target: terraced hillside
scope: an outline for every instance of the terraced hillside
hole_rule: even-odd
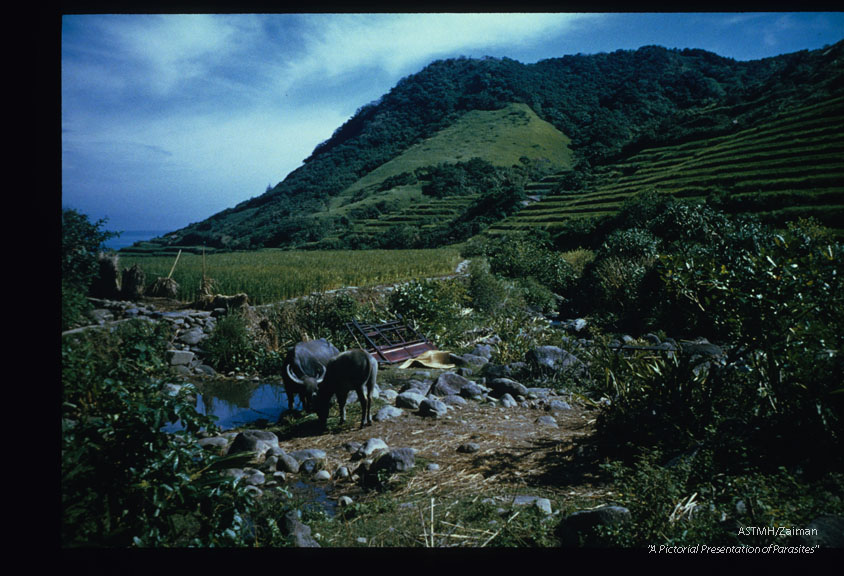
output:
[[[745,128],[736,122],[734,132],[723,136],[696,139],[688,142],[645,149],[615,164],[597,168],[589,185],[584,190],[570,191],[557,189],[522,210],[516,215],[489,228],[493,234],[511,230],[543,228],[553,232],[575,219],[594,218],[614,214],[626,199],[642,191],[652,189],[682,198],[701,199],[713,194],[721,194],[724,210],[736,213],[756,213],[766,221],[777,224],[800,217],[813,216],[835,231],[839,237],[844,236],[844,97],[836,97],[823,102],[782,111],[769,121]]]
[[[435,228],[458,217],[479,195],[468,195],[436,197],[422,193],[423,186],[431,180],[426,174],[433,167],[444,164],[453,164],[479,158],[495,166],[506,167],[516,165],[525,160],[545,166],[549,172],[571,167],[570,139],[550,124],[540,119],[528,105],[515,103],[499,110],[487,111],[470,111],[452,125],[440,131],[365,175],[331,200],[326,215],[348,218],[353,233],[363,236],[376,235],[396,226],[408,226],[422,231]]]

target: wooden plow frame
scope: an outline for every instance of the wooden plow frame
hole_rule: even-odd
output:
[[[427,351],[436,350],[436,346],[425,337],[406,324],[400,315],[398,320],[391,321],[380,324],[361,324],[355,319],[345,325],[347,329],[358,344],[369,352],[380,363],[392,364],[416,357]],[[361,344],[359,337],[362,337],[365,342],[365,346]]]

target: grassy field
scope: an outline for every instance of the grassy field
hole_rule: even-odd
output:
[[[207,277],[214,280],[215,292],[222,294],[247,293],[251,304],[266,304],[317,292],[352,286],[363,287],[452,274],[460,260],[458,247],[427,250],[289,251],[270,249],[252,252],[237,252],[206,255],[204,265]],[[184,301],[192,301],[198,296],[203,274],[203,255],[182,252],[172,277],[180,286],[179,298]],[[154,256],[120,253],[120,267],[127,268],[137,263],[145,273],[148,286],[158,277],[167,277],[174,262],[174,256]]]
[[[522,210],[519,214],[493,227],[492,232],[528,228],[560,229],[568,220],[614,214],[628,197],[650,189],[684,198],[701,199],[714,192],[723,192],[725,211],[736,213],[755,213],[772,223],[804,216],[814,216],[841,236],[844,231],[844,98],[833,98],[828,101],[782,112],[762,125],[743,127],[738,125],[732,134],[711,138],[702,138],[681,144],[645,149],[616,164],[598,169],[591,187],[583,192],[561,192],[549,195]]]

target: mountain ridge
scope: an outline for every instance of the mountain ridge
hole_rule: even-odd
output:
[[[571,179],[590,179],[593,167],[624,160],[643,148],[732,132],[737,121],[743,126],[763,122],[775,112],[844,91],[842,45],[843,41],[832,46],[743,63],[701,50],[677,50],[652,46],[593,55],[573,55],[527,64],[504,58],[438,60],[402,80],[377,101],[364,106],[313,151],[304,164],[267,192],[153,241],[153,246],[204,245],[224,249],[247,249],[265,247],[387,247],[403,240],[400,227],[387,233],[363,232],[362,220],[332,211],[341,196],[367,177],[373,185],[385,182],[375,173],[422,142],[446,131],[471,113],[500,111],[512,106],[523,106],[569,139],[572,155]],[[385,190],[399,199],[414,178],[434,176],[432,198],[474,196],[453,221],[461,225],[459,234],[433,233],[427,241],[437,244],[458,242],[518,209],[524,199],[524,186],[547,175],[536,163],[522,163],[509,167],[459,161],[456,151],[451,165],[460,173],[438,170],[441,158],[417,175],[418,167]],[[460,187],[468,178],[478,179],[473,192]],[[393,207],[398,213],[408,208],[400,203]],[[389,213],[389,203],[380,206]],[[534,144],[526,140],[526,151]]]

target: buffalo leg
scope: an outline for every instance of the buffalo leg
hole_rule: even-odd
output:
[[[345,423],[346,415],[346,405],[347,395],[342,393],[338,393],[337,398],[340,415],[340,422],[341,424]]]

